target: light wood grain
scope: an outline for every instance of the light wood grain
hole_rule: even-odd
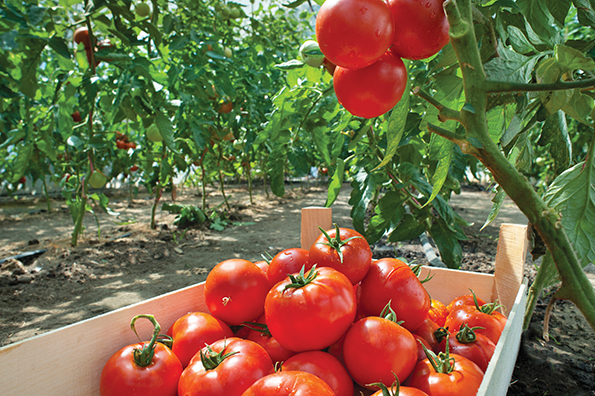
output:
[[[318,227],[320,227],[326,231],[332,228],[332,209],[323,207],[306,207],[302,209],[301,216],[301,247],[304,249],[309,250],[316,239],[322,233]]]
[[[495,271],[495,284],[494,295],[505,308],[504,312],[512,306],[516,300],[519,288],[524,278],[524,267],[528,246],[527,225],[503,224],[500,229],[497,249]]]

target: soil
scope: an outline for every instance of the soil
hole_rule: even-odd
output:
[[[326,193],[325,187],[310,184],[298,186],[287,186],[285,198],[266,196],[262,190],[256,190],[252,204],[245,188],[226,188],[231,207],[227,218],[228,226],[221,232],[205,226],[181,229],[173,224],[176,215],[157,209],[157,229],[150,229],[149,223],[152,201],[149,197],[140,195],[131,200],[112,192],[109,205],[119,215],[111,216],[96,209],[97,220],[90,213],[85,216],[85,232],[76,248],[70,247],[70,233],[73,227],[68,208],[62,201],[52,201],[52,213],[47,213],[45,201],[28,197],[3,202],[0,206],[0,260],[8,259],[0,263],[0,347],[137,302],[203,281],[212,267],[222,260],[236,257],[258,262],[265,252],[272,255],[286,248],[300,246],[299,224],[301,207],[325,205]],[[548,293],[538,303],[529,331],[524,333],[508,395],[595,395],[595,333],[572,303],[560,301],[555,305],[550,323],[549,341],[543,340],[543,317],[548,301]],[[498,217],[491,225],[481,229],[490,210],[492,195],[480,187],[467,187],[451,201],[456,211],[472,225],[465,230],[470,240],[463,242],[463,270],[493,273],[499,226],[503,223],[526,224],[526,219],[511,201],[505,201]],[[424,264],[428,261],[418,240],[387,246],[382,242],[372,247],[375,258],[391,255]],[[349,189],[346,184],[333,207],[333,220],[342,227],[351,227]],[[176,203],[200,205],[202,198],[193,190],[177,191]],[[222,196],[217,190],[208,190],[207,201],[211,206],[222,204]],[[526,276],[531,279],[535,272],[529,255],[526,265]],[[31,256],[18,259],[9,258],[26,252],[35,252]],[[589,275],[595,283],[595,275],[591,269]],[[171,195],[163,200],[171,203]]]

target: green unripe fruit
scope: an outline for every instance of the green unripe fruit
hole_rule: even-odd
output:
[[[222,3],[219,2],[215,4],[214,8],[216,12],[221,12],[221,11],[223,7]]]
[[[151,11],[150,6],[146,3],[142,2],[144,3],[140,3],[135,6],[135,10],[136,14],[140,17],[147,17],[150,15]]]
[[[159,142],[163,141],[163,138],[156,124],[152,124],[146,131],[146,135],[147,139],[153,142]]]
[[[233,54],[232,50],[228,47],[225,47],[224,50],[224,54],[227,58],[231,58]]]
[[[98,189],[104,187],[108,180],[107,176],[106,176],[101,172],[97,170],[95,170],[92,174],[89,179],[89,185],[93,188]]]
[[[321,51],[319,45],[316,41],[310,40],[306,40],[302,45],[299,50],[302,60],[309,66],[317,68],[323,64],[325,57]]]
[[[241,13],[239,9],[237,8],[232,8],[230,12],[230,17],[234,19],[236,19],[240,17]]]
[[[229,8],[225,7],[223,9],[222,7],[221,13],[222,17],[226,19],[230,17],[231,12]]]

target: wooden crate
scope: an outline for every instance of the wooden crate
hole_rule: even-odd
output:
[[[66,396],[98,395],[100,373],[104,364],[113,353],[122,347],[138,341],[129,326],[131,318],[138,314],[153,314],[165,330],[178,318],[191,311],[207,311],[203,295],[203,282],[49,332],[29,339],[0,348],[0,393],[5,396],[18,396],[39,394]],[[508,321],[486,373],[478,395],[506,395],[520,343],[523,316],[526,304],[526,284],[523,280],[523,268],[527,246],[527,227],[518,225],[502,225],[496,259],[496,271],[494,275],[435,268],[423,268],[422,277],[430,270],[435,277],[425,285],[432,297],[446,303],[456,296],[468,293],[471,287],[481,299],[492,301],[498,298],[508,309]],[[331,228],[332,214],[330,208],[303,208],[302,213],[302,247],[309,248],[318,234],[318,225],[325,229]],[[151,325],[146,321],[139,321],[137,327],[142,338],[148,340],[152,332]]]

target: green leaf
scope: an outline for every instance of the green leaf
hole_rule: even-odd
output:
[[[173,126],[171,120],[164,114],[162,112],[158,112],[156,118],[155,122],[166,146],[175,153],[179,153],[175,146],[174,137]]]
[[[44,7],[34,6],[30,6],[27,11],[27,15],[30,23],[33,25],[38,25],[43,19],[46,13],[47,9]]]
[[[529,83],[532,78],[532,73],[536,63],[540,59],[541,54],[535,56],[529,57],[519,54],[499,44],[498,51],[500,56],[486,63],[484,66],[487,77],[492,80],[499,81],[516,82]]]
[[[590,26],[595,28],[595,11],[592,4],[589,0],[573,0],[573,3],[577,10],[578,19],[581,24],[586,26]]]
[[[390,234],[387,241],[393,243],[403,241],[408,241],[412,239],[417,238],[421,233],[425,231],[425,227],[423,222],[418,221],[412,214],[404,214],[403,219],[397,226]]]
[[[71,59],[72,55],[65,40],[59,37],[55,36],[49,40],[49,46],[57,53],[65,58],[70,59]]]
[[[556,30],[552,26],[553,22],[553,18],[546,6],[544,0],[517,0],[517,3],[526,19],[530,24],[533,29],[541,38],[547,39],[557,34]]]
[[[396,152],[404,133],[407,117],[409,110],[409,101],[410,97],[409,92],[409,80],[408,80],[404,95],[393,109],[388,121],[387,136],[387,148],[383,160],[374,170],[376,170],[383,167],[390,162]]]
[[[545,203],[550,207],[554,208],[560,212],[562,216],[561,222],[583,266],[595,262],[595,225],[595,162],[592,158],[589,162],[581,162],[559,175],[550,186],[544,198]]]
[[[383,237],[386,232],[397,226],[397,225],[403,218],[405,211],[403,205],[405,198],[395,191],[388,191],[378,202],[378,204],[375,209],[375,215],[371,217],[366,235],[369,244],[374,244]]]
[[[595,61],[591,58],[586,57],[582,52],[570,47],[562,45],[556,45],[554,50],[555,58],[562,69],[562,73],[579,69],[586,71],[592,71],[595,67]]]
[[[427,202],[423,205],[424,207],[433,201],[440,191],[447,178],[452,160],[452,156],[454,143],[449,140],[434,134],[430,143],[430,159],[439,161],[432,178],[432,184],[433,186],[432,193]]]
[[[557,22],[558,26],[563,27],[565,23],[565,20],[571,5],[571,0],[546,0],[546,5],[550,13],[553,17],[556,22]]]
[[[541,135],[537,143],[541,146],[549,146],[549,152],[556,162],[557,168],[558,170],[568,168],[572,155],[572,145],[568,133],[568,129],[564,112],[558,111],[547,118],[542,127]]]
[[[349,204],[352,206],[351,215],[353,222],[354,229],[360,233],[365,235],[365,226],[364,226],[367,208],[370,201],[373,197],[376,189],[376,183],[373,175],[366,172],[362,167],[356,175],[355,175],[351,184],[353,189],[350,197]]]
[[[34,146],[33,144],[26,144],[19,147],[17,151],[17,156],[13,164],[13,175],[12,182],[15,183],[22,177],[29,168]]]
[[[271,190],[276,196],[280,197],[284,196],[285,191],[284,186],[284,173],[285,167],[286,149],[284,145],[277,145],[274,150],[270,153],[267,165],[268,169],[268,174],[270,181]]]
[[[283,70],[291,70],[300,68],[304,67],[305,64],[306,63],[300,60],[295,59],[279,64],[278,64],[273,67]]]
[[[593,117],[592,113],[594,109],[594,102],[593,98],[588,95],[582,93],[580,89],[575,89],[572,96],[569,101],[566,105],[561,108],[567,114],[578,121],[583,123],[586,125],[591,126],[591,124],[587,118],[590,114],[592,118]]]
[[[457,235],[448,227],[443,219],[439,217],[432,225],[430,229],[430,233],[439,250],[442,261],[446,264],[448,268],[454,269],[458,269],[462,260],[462,248],[459,242]]]
[[[295,0],[294,2],[282,4],[282,6],[289,8],[296,8],[298,7],[307,1],[308,0]]]
[[[484,224],[481,228],[480,231],[482,230],[490,224],[495,220],[504,201],[506,194],[502,188],[498,185],[496,193],[492,199],[493,205],[487,218]]]
[[[335,171],[332,176],[328,188],[327,199],[323,207],[330,207],[334,203],[338,196],[340,192],[343,183],[344,177],[344,173],[345,163],[342,158],[337,158],[337,165]]]
[[[510,24],[507,28],[507,33],[508,33],[511,44],[515,51],[521,54],[524,54],[538,51],[535,48],[529,41],[526,37],[522,30]]]

